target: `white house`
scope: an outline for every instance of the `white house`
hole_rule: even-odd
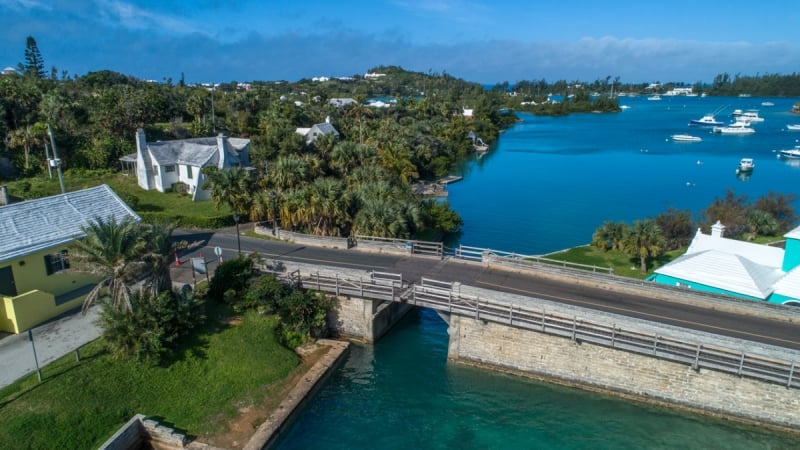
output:
[[[188,188],[188,192],[195,201],[209,199],[210,192],[201,188],[206,177],[200,172],[202,168],[212,166],[222,169],[230,167],[249,165],[249,139],[230,138],[221,134],[215,137],[210,137],[168,141],[147,142],[144,130],[139,128],[136,137],[137,152],[120,159],[124,162],[130,163],[135,161],[136,173],[139,186],[146,190],[168,191],[175,183],[184,183]]]
[[[329,115],[323,123],[315,124],[309,128],[297,128],[296,133],[304,137],[307,145],[315,141],[319,136],[331,134],[338,138],[340,134],[332,124]]]
[[[725,227],[719,221],[712,226],[710,235],[703,234],[699,228],[684,255],[657,269],[649,279],[659,283],[760,301],[783,304],[800,304],[800,226],[785,235],[786,239],[785,249],[726,238],[724,236]]]

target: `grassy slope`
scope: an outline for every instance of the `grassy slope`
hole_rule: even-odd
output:
[[[669,252],[661,256],[655,260],[648,259],[647,274],[642,274],[640,270],[640,263],[638,258],[632,258],[628,255],[618,251],[609,251],[605,252],[595,247],[587,246],[576,247],[565,251],[546,255],[546,258],[602,267],[612,267],[616,275],[640,279],[646,278],[654,272],[652,271],[685,253],[685,248]]]
[[[152,366],[135,362],[112,359],[104,350],[101,339],[82,348],[80,362],[71,354],[47,366],[43,371],[44,381],[40,384],[34,374],[0,390],[0,448],[22,448],[53,449],[97,447],[136,413],[154,416],[191,435],[200,436],[223,429],[228,420],[236,414],[238,408],[269,396],[281,381],[290,379],[294,371],[299,370],[299,357],[276,342],[273,331],[277,318],[248,313],[239,325],[216,324],[199,331],[188,340],[175,359],[161,366]],[[209,313],[209,318],[221,317],[218,311]]]

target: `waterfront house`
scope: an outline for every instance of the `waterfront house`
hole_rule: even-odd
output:
[[[337,138],[341,135],[332,124],[329,115],[323,123],[315,124],[309,128],[297,128],[296,133],[304,137],[306,144],[312,143],[319,137],[325,135],[332,135]]]
[[[767,301],[771,303],[800,305],[800,232],[800,226],[785,235],[786,240],[785,248],[776,247],[736,240],[724,237],[725,226],[718,221],[711,228],[711,235],[706,235],[699,229],[684,255],[655,270],[649,281],[708,292],[728,295],[756,301]]]
[[[163,192],[174,189],[185,189],[194,201],[204,200],[210,198],[210,191],[201,188],[206,176],[200,171],[205,167],[213,166],[222,169],[237,166],[249,166],[249,153],[250,139],[230,138],[221,134],[215,137],[208,137],[166,141],[147,142],[144,130],[138,128],[136,136],[136,153],[121,158],[123,164],[134,165],[138,184],[142,189]]]
[[[87,225],[98,217],[121,220],[129,216],[138,222],[139,218],[106,184],[95,187],[44,198],[16,203],[0,207],[0,299],[0,331],[19,333],[81,305],[85,297],[99,280],[91,274],[70,271],[69,246],[75,240],[85,236],[80,227]]]

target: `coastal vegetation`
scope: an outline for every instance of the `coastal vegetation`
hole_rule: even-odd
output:
[[[725,237],[749,241],[776,241],[794,226],[797,216],[793,205],[797,195],[770,192],[751,202],[744,196],[728,190],[723,198],[716,197],[695,219],[690,211],[670,208],[652,218],[637,220],[631,225],[624,222],[605,221],[592,234],[591,247],[611,256],[606,256],[583,246],[564,252],[548,255],[548,258],[566,260],[589,265],[613,267],[616,274],[634,276],[626,267],[635,262],[639,265],[640,278],[651,274],[652,270],[683,254],[699,228],[708,234],[711,226],[719,220],[725,227]]]

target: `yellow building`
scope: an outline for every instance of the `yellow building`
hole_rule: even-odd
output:
[[[91,275],[70,270],[69,245],[84,234],[81,228],[98,217],[109,220],[112,216],[120,220],[126,217],[141,220],[106,184],[96,187],[0,207],[0,330],[13,333],[21,333],[32,327],[80,306],[84,298],[99,280]]]

